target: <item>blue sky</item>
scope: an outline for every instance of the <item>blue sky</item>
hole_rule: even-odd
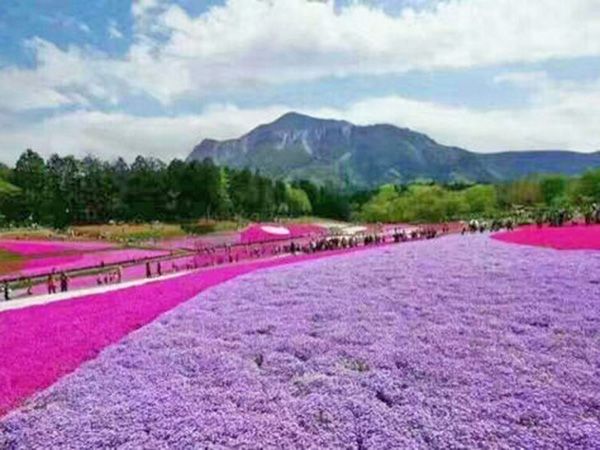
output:
[[[200,139],[234,137],[291,109],[317,115],[343,118],[358,123],[388,122],[424,131],[440,142],[481,151],[520,149],[567,148],[589,152],[600,148],[600,59],[600,6],[596,0],[540,0],[532,3],[519,0],[366,0],[362,1],[256,0],[101,0],[90,2],[60,0],[3,0],[0,6],[0,159],[11,164],[22,150],[30,146],[46,155],[53,153],[95,154],[108,158],[123,155],[130,159],[140,152],[163,158],[184,157]]]

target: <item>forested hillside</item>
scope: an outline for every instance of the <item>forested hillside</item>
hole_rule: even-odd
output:
[[[203,218],[229,218],[238,217],[266,219],[315,213],[321,217],[344,218],[349,217],[349,208],[343,196],[325,187],[319,187],[309,182],[287,183],[262,176],[257,172],[217,167],[209,161],[187,163],[176,159],[168,164],[153,158],[137,157],[131,166],[121,159],[110,163],[89,157],[80,160],[71,156],[63,157],[53,155],[46,161],[38,154],[28,149],[20,158],[13,169],[6,174],[17,188],[8,188],[0,198],[0,210],[5,222],[46,224],[60,227],[80,223],[105,223],[111,221],[182,221]]]

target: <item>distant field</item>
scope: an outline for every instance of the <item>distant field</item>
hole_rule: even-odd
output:
[[[20,256],[1,250],[0,251],[0,275],[2,275],[15,272],[19,269],[22,259]]]
[[[108,224],[100,225],[95,225],[75,226],[70,228],[71,233],[77,238],[84,239],[102,239],[116,241],[130,240],[137,241],[141,241],[153,239],[161,240],[182,237],[192,233],[186,232],[181,224],[167,224],[159,223],[157,224],[122,224],[112,225]],[[236,230],[240,224],[234,221],[215,221],[210,228],[210,232],[219,232]]]
[[[170,224],[123,224],[113,225],[108,224],[104,225],[97,225],[75,226],[70,229],[76,238],[91,239],[103,239],[116,241],[129,240],[164,239],[169,238],[180,237],[186,234],[183,230],[180,225]]]
[[[310,216],[301,216],[303,217],[284,219],[283,222],[286,223],[322,223],[342,225],[348,225],[348,222],[343,222],[338,220],[322,218],[318,217]]]
[[[1,231],[0,232],[0,238],[5,239],[23,238],[24,239],[41,239],[58,238],[62,236],[46,228],[37,229],[17,228]]]

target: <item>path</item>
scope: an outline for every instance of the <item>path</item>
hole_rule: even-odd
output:
[[[164,281],[189,274],[192,271],[185,271],[166,275],[161,277],[146,279],[146,278],[129,281],[118,284],[114,284],[104,285],[48,295],[38,295],[20,298],[13,300],[0,302],[0,313],[6,311],[13,310],[60,301],[74,299],[82,297],[111,292],[143,285],[150,283]]]

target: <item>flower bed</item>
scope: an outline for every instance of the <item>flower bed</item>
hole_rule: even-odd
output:
[[[528,226],[522,227],[512,232],[503,232],[492,235],[492,238],[509,243],[545,247],[561,250],[600,250],[600,225],[587,226],[581,225],[576,226],[553,227],[545,226],[541,229],[536,226]]]
[[[76,254],[70,254],[59,256],[51,256],[29,259],[24,261],[19,271],[5,276],[23,276],[28,277],[47,273],[55,269],[57,271],[66,271],[87,268],[99,267],[103,263],[106,265],[117,264],[135,260],[140,260],[145,258],[158,257],[168,255],[168,251],[147,250],[137,249],[117,249],[113,250],[101,251],[88,253]]]
[[[34,256],[46,254],[53,254],[71,252],[88,252],[93,251],[104,250],[114,247],[110,244],[100,242],[84,241],[61,241],[39,240],[30,240],[0,239],[0,249],[23,256]]]
[[[209,235],[198,237],[188,237],[176,239],[163,240],[156,243],[156,247],[164,249],[174,250],[177,249],[192,250],[192,251],[212,246],[219,246],[229,244],[236,244],[240,233],[230,232],[224,232],[222,233],[214,233]]]
[[[61,377],[77,368],[83,362],[93,358],[104,348],[151,321],[164,312],[193,297],[205,289],[237,276],[258,269],[324,257],[340,252],[329,252],[318,254],[254,261],[232,266],[225,266],[187,275],[177,278],[113,292],[82,297],[76,299],[0,313],[0,355],[4,355],[0,362],[0,416],[32,394],[49,386]]]
[[[313,224],[274,224],[262,223],[251,225],[241,232],[240,237],[240,242],[246,244],[274,241],[277,240],[285,240],[313,235],[319,236],[327,234],[328,230],[324,227]]]
[[[482,234],[380,248],[367,252],[252,274],[214,288],[121,341],[2,421],[0,444],[13,449],[42,447],[219,448],[272,446],[279,448],[592,448],[600,441],[600,349],[596,343],[600,332],[600,260],[588,252],[557,253],[535,248],[502,245]],[[155,317],[175,291],[198,291],[200,278],[191,277],[171,285],[159,285],[137,292],[78,302],[73,314],[73,342],[86,342],[112,308],[118,308],[95,345],[78,351],[90,358],[98,345],[116,340],[132,322],[147,323],[138,313],[149,307]],[[65,325],[57,310],[73,308],[71,303],[31,311],[49,326],[50,342],[39,342],[36,353],[19,352],[15,359],[21,363],[35,356],[71,351],[55,337],[54,324]],[[23,323],[11,323],[7,330],[23,330],[16,349],[39,336]],[[222,271],[219,282],[232,276]],[[31,367],[30,375],[41,368]]]

